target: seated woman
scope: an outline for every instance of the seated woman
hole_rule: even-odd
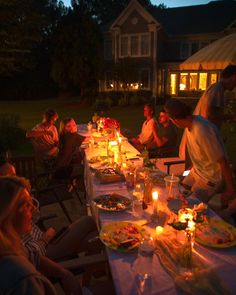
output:
[[[144,116],[146,119],[143,124],[142,127],[142,129],[140,133],[137,137],[131,139],[131,142],[134,147],[141,152],[145,147],[148,148],[155,146],[155,144],[153,136],[153,129],[156,123],[154,116],[154,107],[150,104],[145,104],[144,107],[143,112]]]
[[[19,294],[24,295],[28,294],[43,295],[56,295],[57,293],[53,286],[44,276],[39,273],[29,261],[25,251],[21,243],[20,237],[31,230],[32,215],[33,207],[32,200],[26,188],[18,178],[12,177],[0,177],[0,189],[1,193],[0,200],[0,269],[0,289],[2,294]]]
[[[59,137],[59,153],[57,157],[55,166],[56,170],[55,174],[56,178],[68,178],[72,174],[74,165],[81,166],[82,158],[80,148],[81,144],[85,138],[77,133],[77,125],[73,118],[65,118],[60,122]]]

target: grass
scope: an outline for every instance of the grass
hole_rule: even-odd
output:
[[[83,123],[88,123],[91,119],[94,112],[92,105],[87,105],[75,99],[51,99],[49,100],[23,101],[0,101],[0,114],[15,114],[19,116],[20,120],[20,127],[26,130],[30,130],[34,126],[41,121],[43,112],[48,108],[55,108],[59,114],[59,118],[69,117],[73,117],[78,124]],[[122,128],[126,128],[130,130],[135,134],[138,134],[141,128],[144,119],[143,114],[143,106],[128,106],[124,107],[113,107],[107,115],[118,119],[121,123]],[[229,157],[231,163],[236,167],[236,156],[234,151],[236,150],[236,124],[225,124],[222,129],[223,137],[227,137],[226,147]],[[16,154],[26,155],[33,152],[30,143],[26,141],[25,145],[16,148]],[[156,111],[157,115],[162,106],[157,106]],[[179,137],[181,137],[182,131],[178,129]]]

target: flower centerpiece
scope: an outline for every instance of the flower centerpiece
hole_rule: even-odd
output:
[[[120,122],[117,120],[113,118],[107,117],[101,117],[100,120],[102,122],[103,130],[106,132],[104,133],[110,134],[114,137],[115,136],[117,131],[119,131],[120,127]]]

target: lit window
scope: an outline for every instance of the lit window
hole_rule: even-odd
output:
[[[181,73],[180,76],[180,80],[179,89],[182,90],[187,90],[187,83],[188,73]]]
[[[197,75],[198,77],[197,73],[190,73],[189,86],[189,90],[197,90]]]
[[[170,93],[171,95],[175,95],[176,93],[177,79],[177,75],[175,74],[171,74],[170,77]]]
[[[111,71],[107,71],[106,73],[105,71],[105,85],[107,90],[112,90],[114,87],[113,77],[113,73]]]
[[[200,73],[199,76],[199,90],[206,90],[207,84],[207,73]]]
[[[150,85],[150,73],[148,69],[144,70],[143,69],[140,73],[141,79],[140,78],[141,82],[141,88],[148,89],[149,89]]]
[[[216,83],[217,81],[217,73],[211,73],[210,76],[210,82],[209,80],[210,84],[210,85]]]
[[[128,37],[126,36],[122,36],[121,39],[121,56],[126,57],[124,56],[128,56]]]
[[[130,55],[133,56],[137,56],[139,52],[139,40],[138,36],[131,36],[130,41]]]

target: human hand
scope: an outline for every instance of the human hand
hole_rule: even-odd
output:
[[[64,290],[66,295],[82,295],[82,290],[79,282],[74,275],[70,272],[66,270],[65,273],[64,277],[61,280],[63,287]]]
[[[47,229],[47,230],[44,234],[43,238],[48,242],[56,235],[56,232],[54,228],[51,227]]]

